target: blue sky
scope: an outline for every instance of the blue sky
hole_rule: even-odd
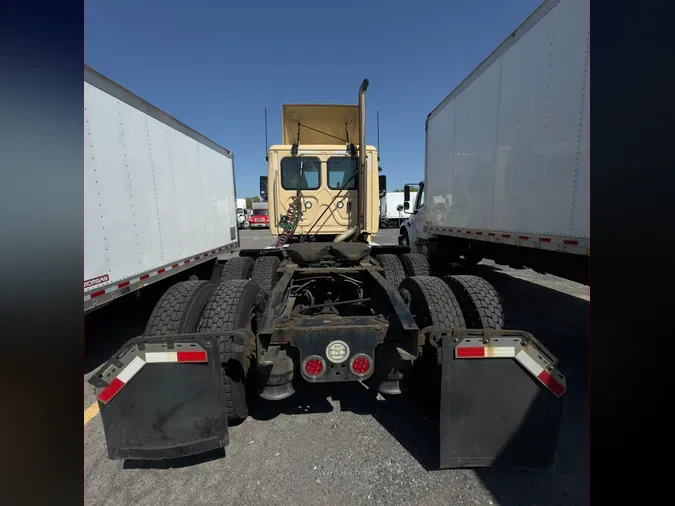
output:
[[[85,3],[85,63],[235,153],[237,192],[239,197],[257,195],[259,176],[265,174],[264,108],[268,111],[268,144],[280,143],[281,106],[285,103],[356,103],[358,87],[364,77],[371,81],[367,96],[368,144],[376,144],[376,109],[380,110],[380,162],[390,190],[424,178],[424,124],[427,115],[542,2],[538,0],[390,1],[371,0],[328,2],[315,0],[239,2],[212,0],[98,0]]]

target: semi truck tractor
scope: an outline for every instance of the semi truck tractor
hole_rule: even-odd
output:
[[[407,185],[404,207],[409,218],[400,229],[399,243],[425,255],[436,267],[457,261],[473,266],[484,258],[516,268],[529,267],[540,273],[548,273],[589,285],[589,18],[587,1],[579,0],[551,0],[546,2],[428,115],[426,122],[426,151],[424,181],[414,184],[421,189],[415,198]]]
[[[437,271],[425,254],[400,245],[378,245],[370,241],[379,228],[379,197],[386,194],[386,176],[380,174],[377,149],[366,143],[366,94],[369,84],[365,79],[359,88],[357,105],[287,105],[282,108],[282,143],[269,147],[267,174],[261,177],[261,197],[269,203],[270,231],[276,245],[261,249],[242,249],[221,268],[219,277],[168,289],[153,311],[144,334],[129,341],[88,380],[96,389],[109,455],[113,459],[169,459],[227,447],[230,424],[240,423],[258,403],[276,402],[297,395],[298,386],[322,385],[331,391],[356,381],[387,398],[402,396],[438,421],[438,462],[440,468],[511,467],[548,468],[555,457],[566,382],[558,361],[532,333],[506,327],[500,296],[492,285],[478,276]],[[515,42],[524,38],[535,23],[567,11],[576,0],[545,3],[545,15],[532,18],[512,35]],[[554,27],[545,31],[566,45],[571,37]],[[538,58],[538,50],[552,50],[540,41],[531,57]],[[575,20],[583,25],[583,12]]]
[[[234,158],[232,153],[91,68],[85,65],[84,90],[85,122],[85,216],[84,313],[88,314],[128,294],[140,295],[144,287],[163,280],[177,281],[212,270],[218,258],[236,251],[239,246],[235,197]]]

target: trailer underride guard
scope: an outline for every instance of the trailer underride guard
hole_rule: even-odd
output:
[[[415,397],[439,416],[441,468],[500,466],[546,468],[551,464],[556,450],[565,382],[556,360],[530,333],[503,329],[501,307],[495,312],[480,304],[481,294],[493,295],[491,285],[476,276],[447,276],[415,275],[415,266],[427,261],[422,255],[405,253],[402,259],[364,243],[303,243],[259,251],[256,260],[246,255],[231,259],[232,266],[220,281],[188,281],[176,284],[163,295],[152,314],[144,335],[131,340],[89,380],[95,387],[111,459],[172,459],[228,446],[228,424],[246,419],[249,404],[257,397],[273,402],[293,395],[296,383],[360,381],[387,396],[411,389]],[[399,266],[407,266],[407,273],[401,278]]]

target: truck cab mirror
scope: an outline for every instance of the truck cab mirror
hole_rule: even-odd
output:
[[[408,211],[410,207],[410,205],[408,201],[404,201],[403,208],[406,211]]]
[[[263,201],[267,201],[267,193],[268,195],[267,186],[268,177],[266,176],[261,176],[260,179],[260,197],[261,197]]]
[[[386,176],[384,175],[379,175],[379,197],[380,199],[384,197],[385,196],[387,192],[386,185]]]
[[[410,199],[410,185],[405,185],[404,188],[404,201],[406,204],[409,203]],[[406,211],[409,207],[409,205],[406,205],[405,207]]]

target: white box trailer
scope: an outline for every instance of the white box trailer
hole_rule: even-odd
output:
[[[589,6],[585,0],[547,0],[430,113],[427,119],[424,194],[416,206],[424,210],[413,219],[414,227],[406,231],[412,244],[442,237],[456,238],[454,245],[465,253],[469,247],[475,259],[488,258],[551,272],[562,260],[565,273],[578,278],[578,267],[587,266],[589,251]],[[566,254],[562,257],[531,254],[531,250]],[[567,272],[571,262],[575,264],[574,273]]]
[[[205,262],[214,261],[219,255],[238,248],[237,220],[233,154],[89,67],[85,66],[84,98],[85,114],[85,227],[84,312],[89,312],[121,296]]]
[[[388,192],[380,201],[380,218],[381,226],[389,226],[392,224],[396,224],[396,226],[400,226],[401,222],[408,217],[402,210],[404,202],[404,192],[399,191],[397,192]],[[411,192],[411,200],[415,200],[416,192]],[[397,210],[399,205],[401,206],[401,211]]]

